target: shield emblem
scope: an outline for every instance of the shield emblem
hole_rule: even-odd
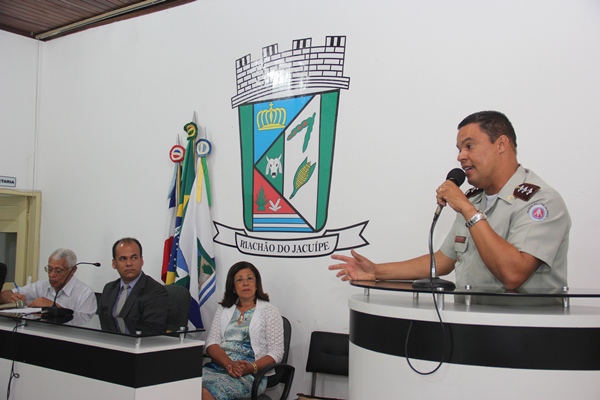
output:
[[[244,230],[215,222],[216,235],[214,241],[223,245],[237,248],[243,254],[265,257],[305,258],[326,256],[338,251],[361,247],[369,244],[362,234],[368,221],[337,229],[324,229],[327,221],[340,90],[349,88],[350,78],[344,75],[346,36],[326,36],[324,46],[313,45],[311,37],[293,40],[291,49],[280,51],[277,43],[264,47],[260,58],[253,60],[249,53],[236,61],[236,79],[237,93],[231,100],[233,108],[238,108],[240,139]],[[286,234],[260,234],[281,232]]]
[[[339,90],[335,90],[288,98],[276,99],[239,106],[239,111],[242,159],[244,224],[248,231],[280,232],[318,232],[326,225],[332,167]]]

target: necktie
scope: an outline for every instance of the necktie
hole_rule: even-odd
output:
[[[125,303],[127,298],[129,285],[125,284],[126,285],[123,285],[122,289],[117,305],[115,312],[115,317],[118,317]]]

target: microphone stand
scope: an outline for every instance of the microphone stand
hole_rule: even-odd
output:
[[[442,289],[444,290],[451,291],[455,290],[456,286],[453,282],[437,277],[436,264],[433,248],[433,234],[438,218],[440,214],[441,208],[438,209],[434,215],[433,221],[430,229],[429,236],[430,271],[430,277],[414,281],[412,285],[413,289],[429,289],[433,291]]]

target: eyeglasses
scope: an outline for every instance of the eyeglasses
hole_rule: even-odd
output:
[[[54,272],[55,274],[60,275],[66,272],[67,271],[72,269],[73,268],[68,268],[64,269],[60,268],[55,268],[48,265],[44,267],[44,270],[49,274]]]
[[[251,276],[246,277],[248,278],[239,277],[234,280],[235,284],[240,284],[244,282],[245,281],[249,283],[251,283],[255,281],[255,277]]]

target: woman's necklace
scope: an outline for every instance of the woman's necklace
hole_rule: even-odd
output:
[[[241,325],[245,320],[246,319],[245,316],[246,311],[247,311],[251,309],[256,305],[252,304],[250,306],[246,306],[238,305],[238,310],[240,313],[240,315],[237,321],[238,325]]]

